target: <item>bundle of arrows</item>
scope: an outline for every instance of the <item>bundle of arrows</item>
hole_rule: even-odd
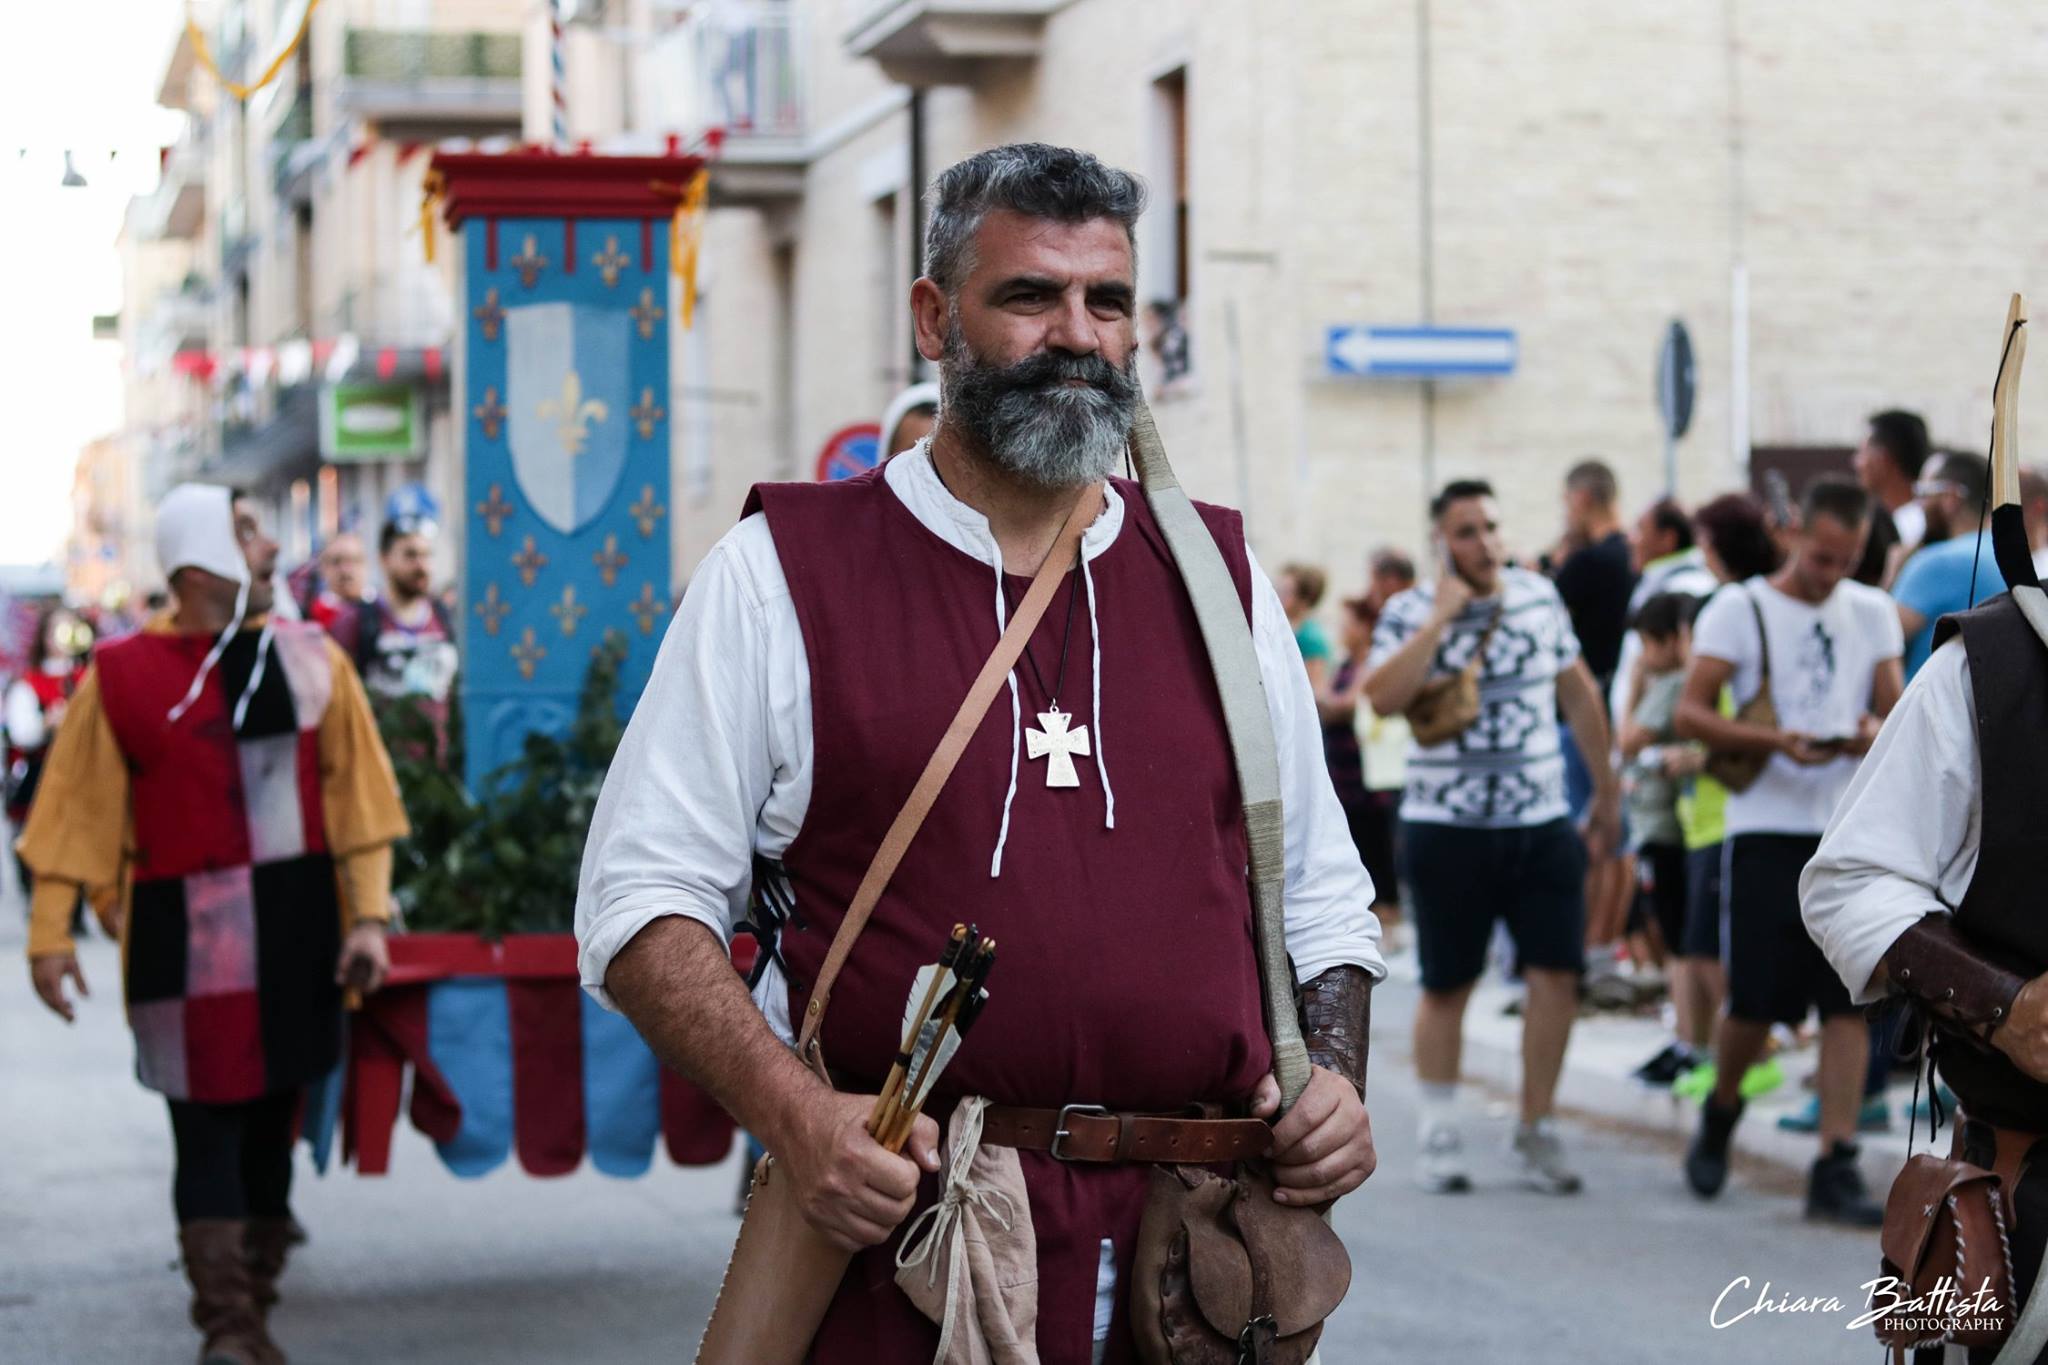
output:
[[[906,1001],[901,1046],[874,1106],[868,1126],[871,1136],[891,1151],[900,1153],[940,1074],[944,1071],[989,999],[984,985],[994,961],[995,940],[981,937],[974,926],[961,924],[955,926],[937,962],[921,967],[915,975]]]

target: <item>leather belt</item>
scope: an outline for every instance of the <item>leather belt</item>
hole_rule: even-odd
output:
[[[1062,1161],[1102,1163],[1126,1162],[1208,1164],[1262,1156],[1272,1144],[1272,1129],[1264,1120],[1200,1118],[1181,1114],[1147,1114],[1113,1111],[1099,1105],[1069,1104],[1056,1110],[991,1105],[983,1115],[982,1141],[1021,1150],[1044,1151]]]

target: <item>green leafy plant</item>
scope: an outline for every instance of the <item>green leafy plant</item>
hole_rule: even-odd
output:
[[[600,788],[624,730],[617,703],[619,675],[626,652],[624,641],[609,633],[587,669],[574,722],[565,736],[528,735],[520,758],[486,777],[482,792],[470,792],[461,781],[459,760],[433,761],[432,722],[416,708],[391,718],[387,735],[414,834],[396,847],[394,886],[409,931],[472,932],[494,940],[510,933],[565,932],[571,928],[583,846]]]

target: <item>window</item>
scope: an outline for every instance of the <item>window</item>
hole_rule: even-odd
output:
[[[908,311],[902,279],[903,261],[906,249],[899,234],[898,193],[891,192],[874,198],[871,225],[870,261],[873,301],[875,372],[881,395],[876,405],[877,412],[895,392],[909,382],[904,357],[909,343],[903,327]]]
[[[1190,287],[1190,211],[1186,67],[1159,76],[1152,84],[1150,180],[1159,199],[1144,221],[1140,260],[1142,309],[1139,332],[1150,371],[1149,388],[1168,396],[1192,376],[1192,359],[1188,326]]]

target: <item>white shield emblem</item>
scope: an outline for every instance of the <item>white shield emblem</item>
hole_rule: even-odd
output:
[[[507,312],[507,443],[519,489],[543,521],[561,533],[573,534],[595,519],[617,488],[624,470],[628,446],[628,353],[630,317],[620,312],[559,302],[516,307]]]

